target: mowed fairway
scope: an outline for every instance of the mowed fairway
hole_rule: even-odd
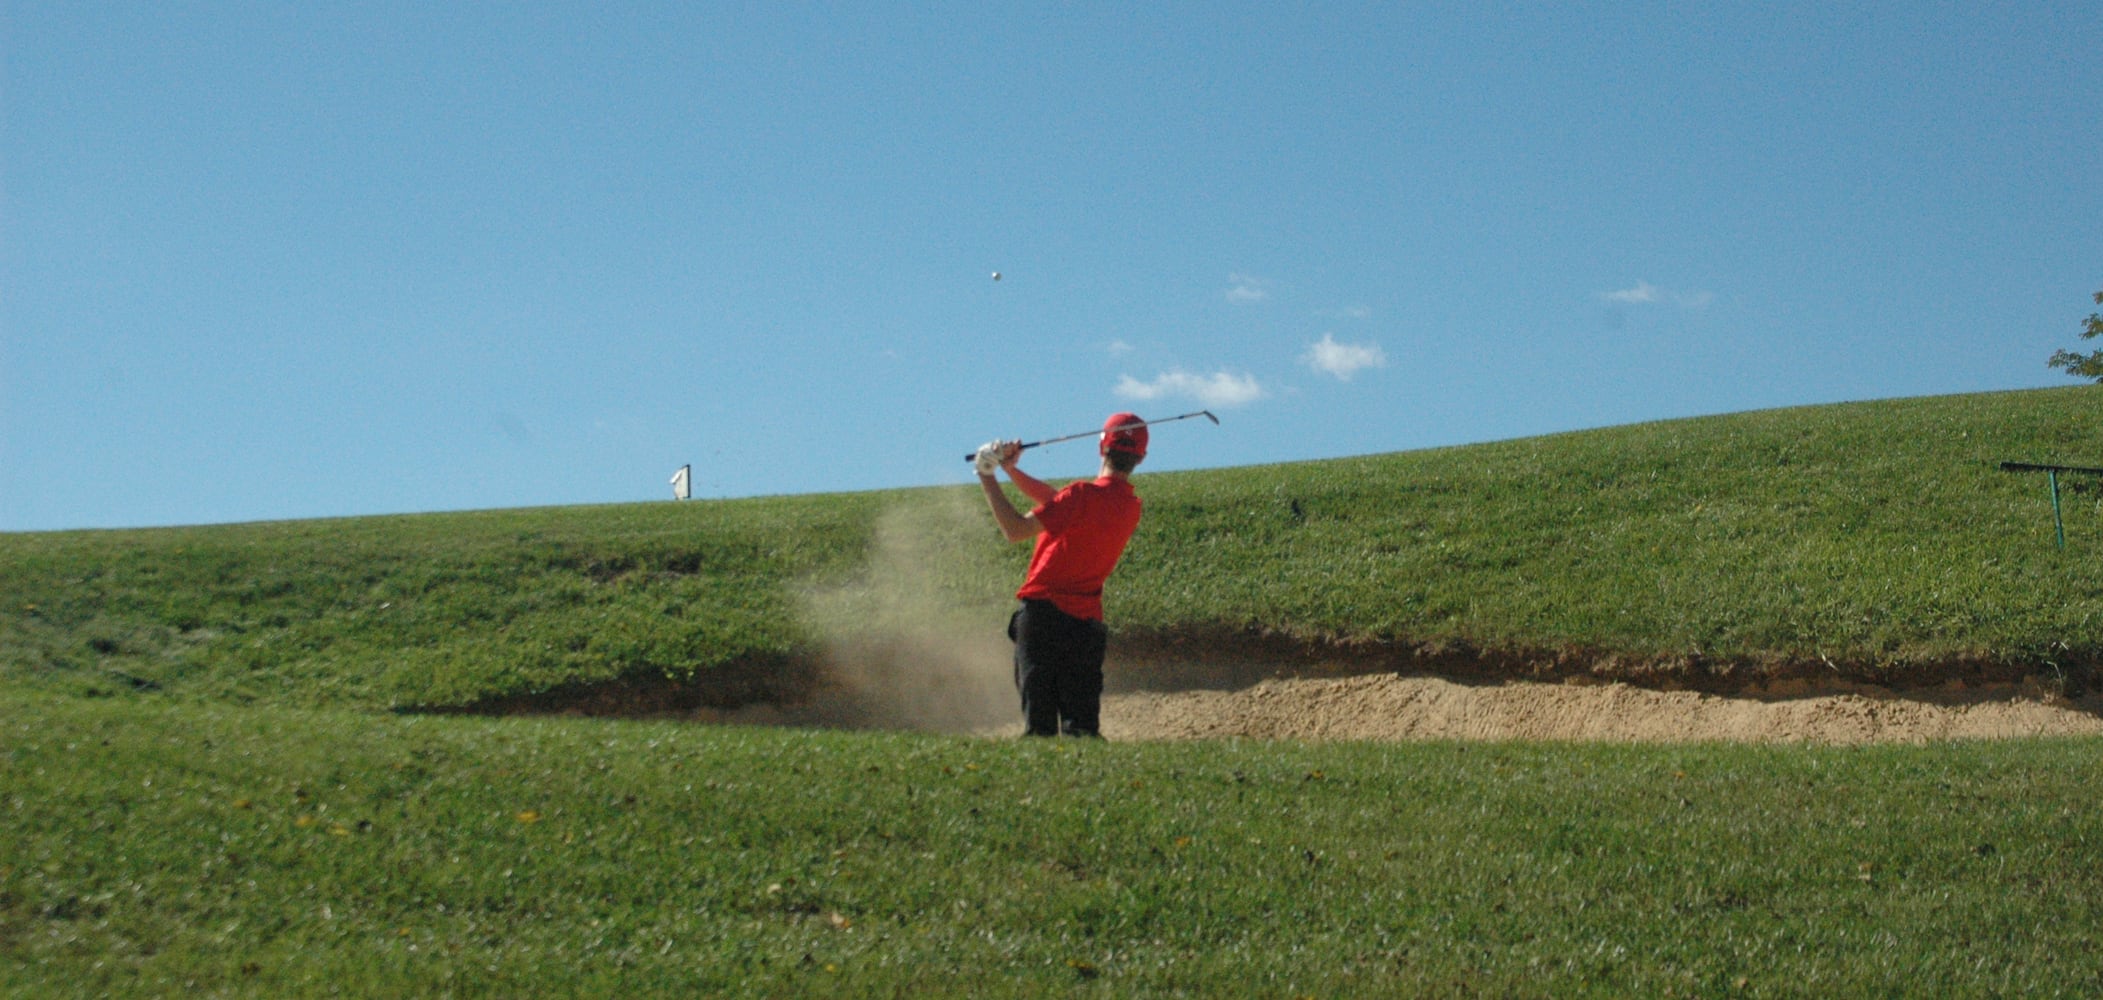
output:
[[[1206,995],[2094,995],[2102,968],[2096,743],[2040,741],[1869,748],[1224,742],[1082,745],[942,737],[592,721],[418,719],[6,698],[3,972],[10,996],[227,993],[254,995]]]
[[[1080,745],[973,736],[977,708],[934,716],[874,703],[846,729],[695,724],[757,699],[809,699],[853,676],[895,682],[1005,670],[973,630],[998,623],[1020,565],[953,489],[876,494],[115,532],[0,536],[0,985],[7,995],[1743,995],[2094,995],[2102,991],[2097,739],[2008,739],[1870,745],[1207,738]],[[1854,683],[1991,683],[2047,701],[2091,685],[2103,614],[2097,493],[2066,494],[2068,549],[2056,549],[2043,480],[1998,472],[1999,459],[2093,464],[2099,421],[2086,388],[1778,411],[1329,463],[1141,477],[1150,516],[1111,597],[1133,676],[1250,690],[1249,662],[1297,654],[1310,675],[1444,666],[1476,683],[1502,676],[1700,688],[1807,681],[1819,669]],[[473,703],[487,710],[607,711],[651,718],[465,717],[419,711]]]

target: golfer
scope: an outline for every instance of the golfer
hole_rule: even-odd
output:
[[[1075,482],[1058,491],[1016,467],[1021,448],[1017,441],[993,441],[981,447],[973,460],[982,488],[1003,534],[1010,542],[1034,538],[1035,548],[1018,598],[1023,602],[1011,618],[1007,631],[1014,644],[1015,675],[1028,735],[1097,737],[1107,632],[1103,619],[1102,590],[1140,520],[1142,506],[1128,478],[1147,453],[1148,432],[1139,416],[1118,412],[1107,419],[1100,437],[1101,463],[1097,479]],[[1036,506],[1026,514],[1019,510],[994,477],[1000,469]]]

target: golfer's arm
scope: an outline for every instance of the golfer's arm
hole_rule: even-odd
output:
[[[1047,484],[1024,472],[1011,463],[1003,467],[1014,484],[1035,503],[1040,505],[1050,502],[1056,491]]]
[[[994,516],[1005,538],[1012,542],[1031,538],[1043,531],[1043,525],[1034,518],[1020,511],[994,477],[980,476],[980,482]]]

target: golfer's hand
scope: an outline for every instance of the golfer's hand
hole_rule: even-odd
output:
[[[995,440],[986,443],[979,448],[974,458],[974,469],[980,477],[992,477],[998,472],[1011,443]]]

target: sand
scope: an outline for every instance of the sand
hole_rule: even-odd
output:
[[[1652,743],[1705,742],[1867,744],[2103,734],[2103,695],[2068,701],[2037,685],[1961,685],[1903,690],[1840,682],[1815,687],[1799,681],[1775,688],[1724,694],[1649,689],[1624,683],[1466,682],[1425,675],[1277,676],[1249,681],[1243,668],[1235,680],[1158,690],[1119,690],[1114,675],[1101,712],[1105,738],[1121,741],[1249,739],[1311,741],[1535,740]],[[894,671],[871,684],[865,672],[843,682],[840,675],[790,703],[759,703],[733,709],[686,709],[677,716],[704,723],[934,731],[1009,737],[1020,733],[1019,710],[1010,681],[997,669],[963,679],[953,674],[913,684],[913,671]]]
[[[1816,691],[1804,685],[1728,696],[1682,691],[1649,690],[1624,684],[1582,685],[1517,681],[1491,684],[1460,683],[1435,677],[1384,674],[1341,678],[1274,678],[1233,690],[1140,691],[1106,695],[1103,712],[1104,736],[1119,740],[1256,739],[1390,741],[1425,740],[1561,740],[1658,743],[1715,741],[1849,744],[2103,734],[2103,701],[2091,696],[2072,703],[2035,689],[2009,685],[1905,691],[1839,684]]]

